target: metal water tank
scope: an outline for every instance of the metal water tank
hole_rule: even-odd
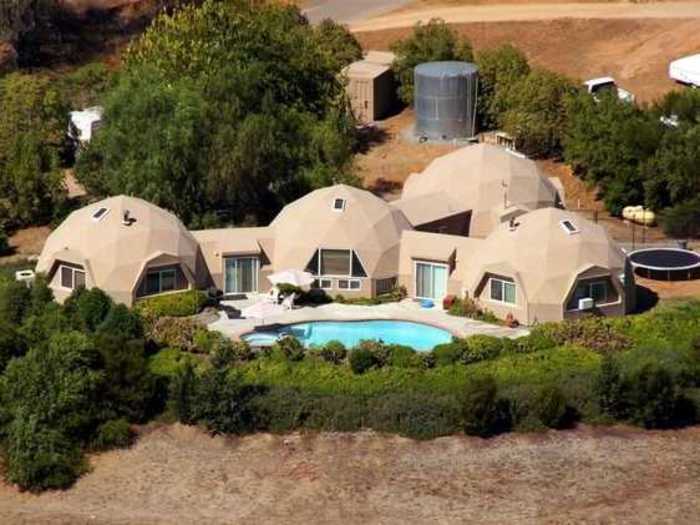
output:
[[[456,138],[470,138],[476,135],[476,110],[478,87],[478,69],[476,65],[464,62],[450,61],[446,62],[433,62],[421,64],[414,68],[414,100],[416,115],[415,133],[418,137],[439,140],[450,140]]]

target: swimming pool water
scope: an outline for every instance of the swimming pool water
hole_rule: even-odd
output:
[[[281,335],[293,335],[306,347],[323,345],[332,340],[339,341],[349,348],[355,346],[363,340],[379,340],[387,344],[397,344],[409,346],[417,350],[428,351],[438,344],[446,343],[452,341],[452,336],[448,331],[424,324],[405,321],[377,320],[368,321],[319,321],[289,325],[284,326],[274,331],[256,332],[241,337],[252,345],[264,346],[272,344]]]

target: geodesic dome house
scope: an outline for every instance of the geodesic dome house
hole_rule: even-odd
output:
[[[275,237],[274,264],[276,271],[287,269],[305,269],[317,276],[319,287],[341,293],[352,292],[370,294],[381,293],[383,287],[391,288],[396,281],[401,234],[404,230],[411,229],[410,224],[401,211],[367,191],[345,185],[337,185],[314,191],[286,206],[269,226]]]
[[[46,273],[57,300],[62,301],[80,286],[101,288],[116,301],[130,306],[137,298],[196,287],[206,281],[206,270],[200,262],[199,247],[195,239],[175,215],[141,199],[125,196],[117,196],[100,201],[73,212],[48,238],[37,264],[37,271]]]
[[[455,202],[454,209],[470,210],[469,237],[485,237],[500,224],[508,221],[513,217],[532,210],[560,205],[561,199],[556,188],[540,171],[535,162],[523,156],[500,147],[486,144],[479,144],[462,148],[434,160],[423,172],[411,175],[404,184],[401,199],[395,205],[405,210],[414,227],[428,215],[431,207],[435,208],[435,219],[439,217],[444,203]],[[412,208],[421,211],[414,221]],[[416,207],[410,204],[420,202]]]
[[[609,315],[622,315],[634,307],[634,277],[624,252],[612,241],[603,227],[568,211],[554,208],[547,208],[530,212],[509,223],[503,224],[487,237],[463,272],[463,284],[468,294],[503,319],[510,313],[521,322],[526,324],[570,318],[593,312]]]

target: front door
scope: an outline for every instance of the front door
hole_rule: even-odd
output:
[[[224,294],[239,294],[257,292],[258,288],[259,258],[255,257],[227,257],[224,261]]]
[[[427,262],[415,262],[415,283],[416,297],[436,300],[441,301],[447,293],[447,287],[448,269],[446,265]]]

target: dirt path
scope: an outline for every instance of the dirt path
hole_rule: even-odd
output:
[[[151,430],[130,450],[112,452],[93,458],[94,469],[69,490],[36,496],[19,493],[11,487],[0,486],[0,523],[105,524],[238,523],[332,524],[489,523],[695,523],[700,511],[700,428],[648,433],[630,429],[590,429],[534,435],[508,435],[487,441],[457,436],[422,442],[371,433],[274,436],[263,434],[238,439],[212,438],[195,429],[177,425]]]
[[[586,3],[544,4],[465,5],[452,7],[435,7],[412,9],[377,17],[367,20],[350,23],[350,28],[354,31],[370,31],[411,26],[420,21],[425,22],[432,18],[441,18],[450,23],[498,22],[517,21],[552,20],[565,18],[574,19],[681,19],[686,20],[700,18],[700,2],[666,2],[662,3]]]

